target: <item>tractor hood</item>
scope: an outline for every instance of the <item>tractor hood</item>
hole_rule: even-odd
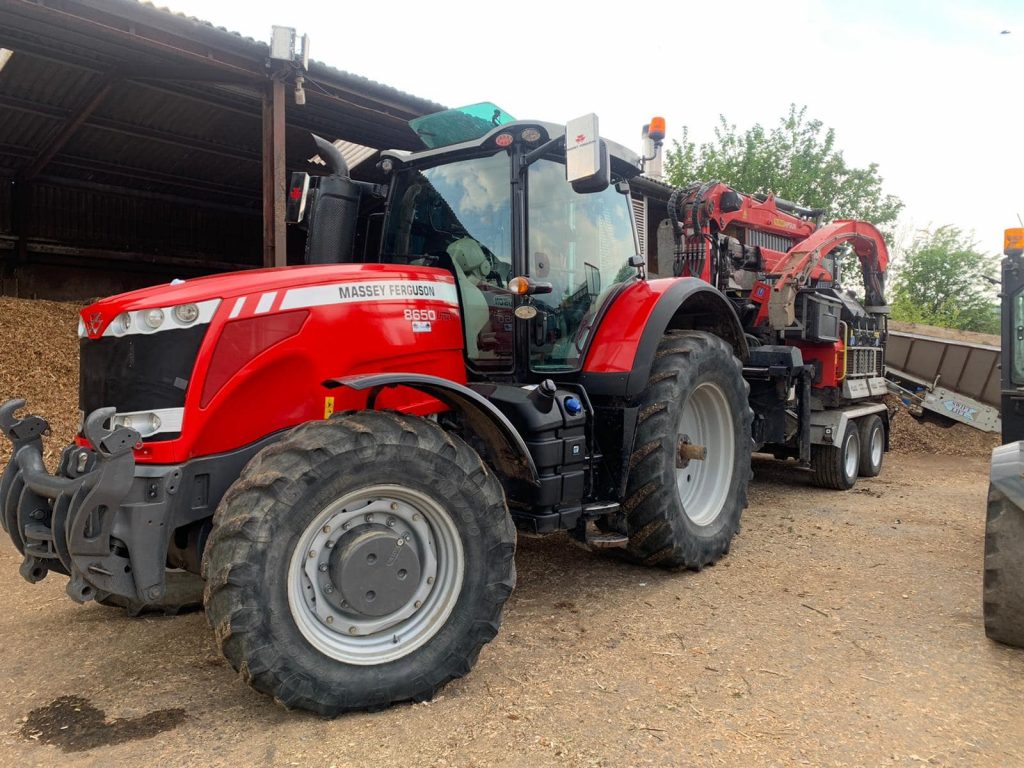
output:
[[[144,310],[163,310],[166,322],[180,323],[173,309],[184,305],[196,305],[199,312],[196,322],[209,322],[220,303],[252,296],[253,310],[261,301],[269,304],[262,311],[279,307],[289,289],[343,282],[358,282],[375,279],[409,280],[410,267],[382,264],[330,264],[322,265],[237,271],[153,286],[105,298],[80,310],[80,337],[97,338],[106,335],[116,335],[120,331],[111,324],[126,313],[133,313],[129,322],[146,321],[133,314]],[[413,270],[419,274],[429,273],[430,279],[446,283],[453,283],[450,274],[442,270],[418,267]],[[138,330],[146,333],[145,325]]]
[[[323,383],[341,376],[402,371],[438,376],[457,382],[465,381],[464,340],[455,279],[449,271],[416,265],[337,264],[230,273],[131,292],[105,299],[81,310],[79,406],[84,415],[106,408],[114,408],[113,424],[128,426],[140,433],[144,444],[135,451],[136,463],[170,464],[238,448],[300,423],[324,418],[333,411],[364,407],[368,392],[336,392]],[[403,407],[418,413],[431,413],[443,407],[427,395],[390,392],[380,395],[382,407]]]

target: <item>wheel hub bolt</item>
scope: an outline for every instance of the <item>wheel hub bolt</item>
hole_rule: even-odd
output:
[[[421,516],[419,513],[415,513],[412,518],[414,522],[417,522],[421,520]]]
[[[316,556],[316,551],[314,550],[310,550],[308,554],[309,559],[310,558],[315,558]]]
[[[432,576],[427,578],[427,583],[429,584],[433,584],[434,582],[434,576],[433,578]]]
[[[317,569],[321,572],[325,572],[329,569],[327,563],[321,563]]]
[[[418,609],[419,608],[421,607],[422,603],[423,602],[418,600],[414,603],[414,607]]]
[[[333,548],[333,547],[335,543],[333,540],[330,540],[326,542],[326,547],[329,548]]]
[[[331,526],[329,525],[324,525],[322,530],[324,534],[329,534],[331,531]]]
[[[392,502],[390,505],[391,510],[396,511],[398,510],[398,506],[399,506],[396,502]]]
[[[354,635],[358,634],[358,628],[354,626],[351,626],[349,630],[350,634]]]
[[[373,519],[373,515],[368,513],[369,514],[366,514],[364,518],[365,522],[370,523]]]
[[[330,584],[324,584],[322,587],[324,593],[328,594],[333,593],[334,589],[332,585]]]
[[[386,521],[386,525],[389,527],[394,527],[395,523],[395,519],[392,517],[388,517]]]
[[[398,538],[396,542],[396,546],[402,546],[406,543],[404,538]]]
[[[326,618],[326,622],[329,624],[333,624],[334,619],[333,616],[329,616]]]

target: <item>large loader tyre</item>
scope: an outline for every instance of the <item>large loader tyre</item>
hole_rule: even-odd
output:
[[[986,525],[983,588],[983,610],[986,635],[993,640],[1010,645],[1024,647],[1024,511],[996,489],[990,489]]]
[[[727,553],[747,502],[747,489],[751,475],[751,410],[741,364],[727,343],[707,332],[673,330],[668,332],[659,345],[646,390],[640,397],[638,419],[623,508],[629,540],[627,554],[643,564],[698,569],[714,562]],[[681,444],[691,456],[703,447],[707,450],[705,458],[680,459]]]
[[[379,709],[399,700],[427,700],[446,682],[469,672],[482,648],[498,632],[502,608],[515,584],[515,532],[499,482],[470,447],[429,420],[383,412],[357,412],[302,425],[256,455],[219,505],[204,556],[206,613],[223,654],[248,684],[286,706],[333,716],[350,710]]]
[[[812,445],[812,477],[814,484],[820,487],[837,490],[848,490],[852,488],[858,476],[861,454],[860,432],[856,424],[853,420],[847,422],[845,431],[838,445]]]
[[[112,594],[97,599],[97,603],[103,606],[122,609],[131,617],[158,614],[173,616],[198,610],[203,607],[204,582],[199,575],[183,571],[168,571],[165,576],[165,595],[161,600],[154,602],[143,602]]]
[[[859,467],[858,472],[861,477],[876,477],[881,473],[885,446],[885,432],[882,420],[876,413],[858,419],[859,457]]]

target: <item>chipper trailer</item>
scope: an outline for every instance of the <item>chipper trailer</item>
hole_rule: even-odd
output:
[[[489,104],[414,120],[423,151],[382,153],[379,184],[353,180],[333,144],[317,139],[326,174],[293,177],[291,210],[307,229],[306,266],[223,274],[139,290],[99,301],[80,311],[80,433],[51,475],[42,462],[43,417],[17,414],[24,400],[0,406],[0,425],[14,446],[0,485],[3,524],[24,559],[20,573],[31,582],[62,573],[71,599],[143,609],[174,607],[189,579],[205,578],[204,607],[222,652],[249,684],[286,705],[328,714],[428,698],[447,681],[467,673],[499,627],[503,605],[515,585],[516,534],[565,531],[592,549],[613,549],[641,564],[699,569],[727,554],[746,504],[752,450],[788,457],[823,486],[843,489],[880,470],[887,434],[883,372],[885,243],[865,222],[821,223],[819,214],[773,198],[755,199],[713,182],[670,194],[675,278],[647,279],[629,200],[644,159],[599,135],[594,115],[564,125],[512,120]],[[838,260],[849,252],[859,257],[867,289],[866,305],[852,299],[839,286]],[[359,200],[386,202],[378,227],[359,225]],[[653,121],[649,135],[660,145],[664,121]],[[354,257],[357,228],[367,257]]]

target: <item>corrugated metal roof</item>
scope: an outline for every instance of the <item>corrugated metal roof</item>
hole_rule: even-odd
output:
[[[0,45],[15,52],[0,74],[0,170],[22,172],[40,158],[68,124],[91,101],[109,77],[120,79],[46,164],[45,173],[151,191],[180,193],[190,189],[201,198],[215,197],[223,190],[247,190],[250,199],[259,200],[262,111],[261,94],[267,79],[266,58],[270,46],[197,19],[139,0],[71,0],[45,5],[27,0],[10,0],[0,5]],[[307,105],[296,106],[289,93],[286,107],[288,164],[299,169],[313,152],[309,132],[349,142],[357,165],[377,148],[414,148],[420,145],[406,121],[444,106],[319,62],[311,62],[306,79]]]
[[[413,105],[424,114],[446,110],[445,106],[408,93],[366,77],[338,69],[328,64],[315,60],[310,60],[310,75],[315,78],[321,76],[345,81],[368,93],[374,93],[404,100]],[[144,0],[127,0],[179,19],[191,24],[213,30],[248,44],[263,57],[269,53],[269,43],[254,39],[204,20],[184,14]]]
[[[377,154],[380,150],[349,142],[342,140],[338,140],[333,143],[339,148],[349,168],[353,169],[360,164]]]

